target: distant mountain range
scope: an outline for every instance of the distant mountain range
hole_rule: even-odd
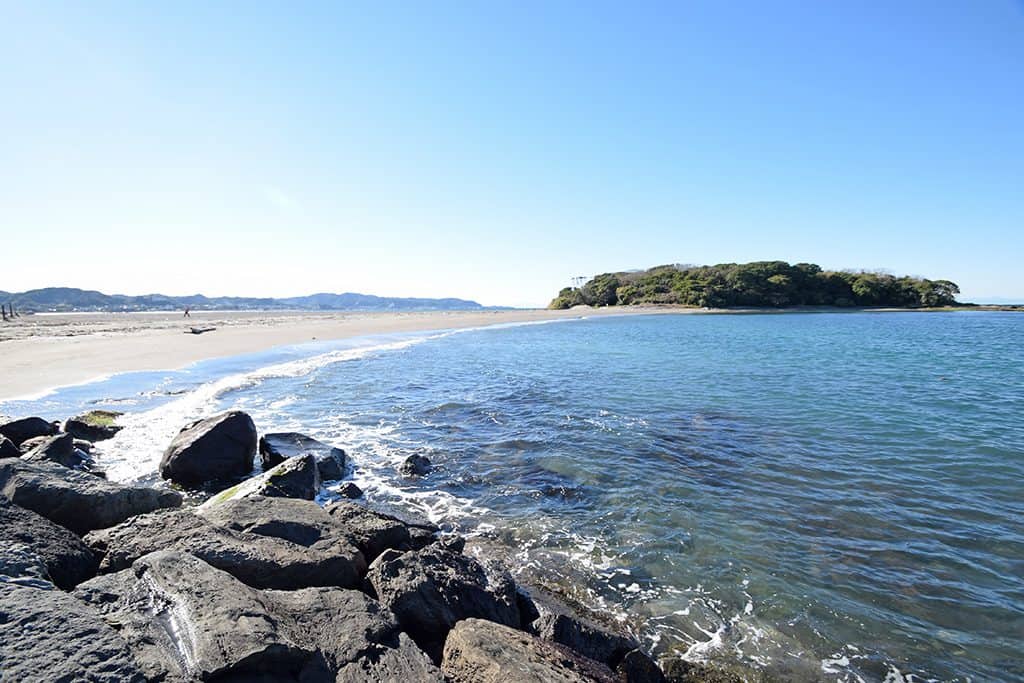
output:
[[[333,310],[378,311],[457,310],[475,310],[485,308],[477,302],[455,298],[407,298],[385,297],[355,293],[319,293],[306,296],[285,298],[207,297],[199,294],[188,296],[172,296],[153,294],[136,296],[110,295],[95,291],[73,288],[53,287],[14,293],[0,291],[0,301],[22,312],[126,311],[180,310],[186,308],[197,310]]]

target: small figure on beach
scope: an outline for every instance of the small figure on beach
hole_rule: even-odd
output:
[[[186,307],[184,310],[184,316],[182,316],[187,318],[190,317],[190,309]]]

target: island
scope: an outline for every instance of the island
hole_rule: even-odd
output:
[[[582,304],[595,307],[661,304],[706,308],[750,307],[757,308],[780,308],[802,306],[929,308],[959,305],[955,297],[960,293],[957,284],[948,280],[935,280],[906,276],[899,277],[883,272],[824,270],[816,264],[800,263],[793,265],[783,261],[759,261],[744,264],[730,263],[700,266],[675,264],[658,266],[647,270],[599,274],[580,286],[563,288],[548,307],[554,309],[565,309]]]

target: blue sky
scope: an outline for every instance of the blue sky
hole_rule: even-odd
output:
[[[386,295],[463,296],[488,304],[544,305],[572,276],[656,265],[773,259],[817,262],[824,267],[880,269],[958,281],[967,299],[1024,298],[1024,4],[1011,1],[931,2],[412,3],[0,3],[0,250],[4,255],[0,291],[62,284],[122,293],[294,295],[320,291],[356,291]]]

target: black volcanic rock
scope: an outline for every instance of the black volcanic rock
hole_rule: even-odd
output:
[[[97,559],[89,548],[78,536],[66,529],[29,510],[21,508],[0,495],[0,557],[10,549],[20,545],[39,558],[46,569],[49,579],[59,587],[67,590],[94,575],[97,568]]]
[[[0,435],[10,439],[15,445],[20,447],[23,442],[30,438],[42,436],[52,436],[58,432],[58,428],[53,424],[39,417],[28,417],[0,424]]]
[[[178,493],[159,489],[130,487],[108,482],[95,476],[47,462],[27,462],[22,459],[0,459],[0,494],[21,507],[29,509],[78,534],[119,524],[129,517],[162,508],[180,506],[182,499]]]
[[[459,622],[448,635],[443,652],[442,672],[450,683],[486,683],[504,681],[542,681],[554,683],[617,683],[618,679],[606,666],[582,657],[566,648],[542,640],[534,636],[490,621],[471,618]]]
[[[371,564],[366,578],[380,601],[394,613],[402,627],[435,661],[439,661],[447,632],[459,621],[470,618],[484,619],[512,627],[518,627],[520,618],[517,605],[515,584],[507,574],[486,570],[477,560],[432,544],[418,551],[387,551]]]
[[[138,559],[129,569],[89,581],[74,592],[76,596],[97,608],[111,624],[116,624],[150,679],[286,681],[342,681],[351,680],[442,681],[439,673],[426,656],[400,633],[393,617],[375,601],[360,592],[335,588],[313,588],[291,591],[255,590],[187,553],[162,551]],[[156,604],[170,622],[169,628],[151,614]]]
[[[210,501],[211,505],[239,498],[254,496],[279,497],[313,500],[320,488],[321,480],[315,459],[311,454],[287,459],[259,476],[248,479],[215,495]]]
[[[290,432],[288,433],[273,433],[262,436],[259,441],[259,451],[261,463],[264,470],[271,468],[290,458],[311,454],[316,460],[322,481],[333,481],[343,478],[347,459],[345,451],[303,434]]]
[[[400,468],[401,473],[406,476],[424,476],[432,470],[432,464],[428,457],[418,454],[414,454],[407,457]]]
[[[146,679],[121,635],[103,620],[96,610],[62,591],[0,582],[0,676],[5,681],[89,681],[97,683],[143,683]]]
[[[250,415],[240,411],[231,411],[191,423],[181,430],[164,453],[160,463],[160,476],[187,487],[198,487],[208,482],[235,479],[248,474],[252,469],[257,443],[257,432]]]
[[[72,435],[76,438],[92,442],[109,439],[116,435],[123,427],[109,423],[115,418],[122,414],[114,411],[95,410],[88,413],[70,418],[63,423],[63,431]]]
[[[88,534],[84,540],[102,558],[99,568],[101,574],[125,569],[142,556],[156,551],[173,549],[190,553],[255,588],[275,588],[287,590],[317,586],[355,587],[366,569],[366,561],[357,546],[344,534],[305,533],[303,523],[297,519],[300,515],[313,516],[318,506],[310,501],[257,497],[230,501],[195,514],[192,510],[180,509],[136,516],[117,526]],[[236,512],[251,511],[251,525],[239,524],[231,526]],[[284,514],[293,516],[282,520],[275,516],[275,510],[284,510]]]

